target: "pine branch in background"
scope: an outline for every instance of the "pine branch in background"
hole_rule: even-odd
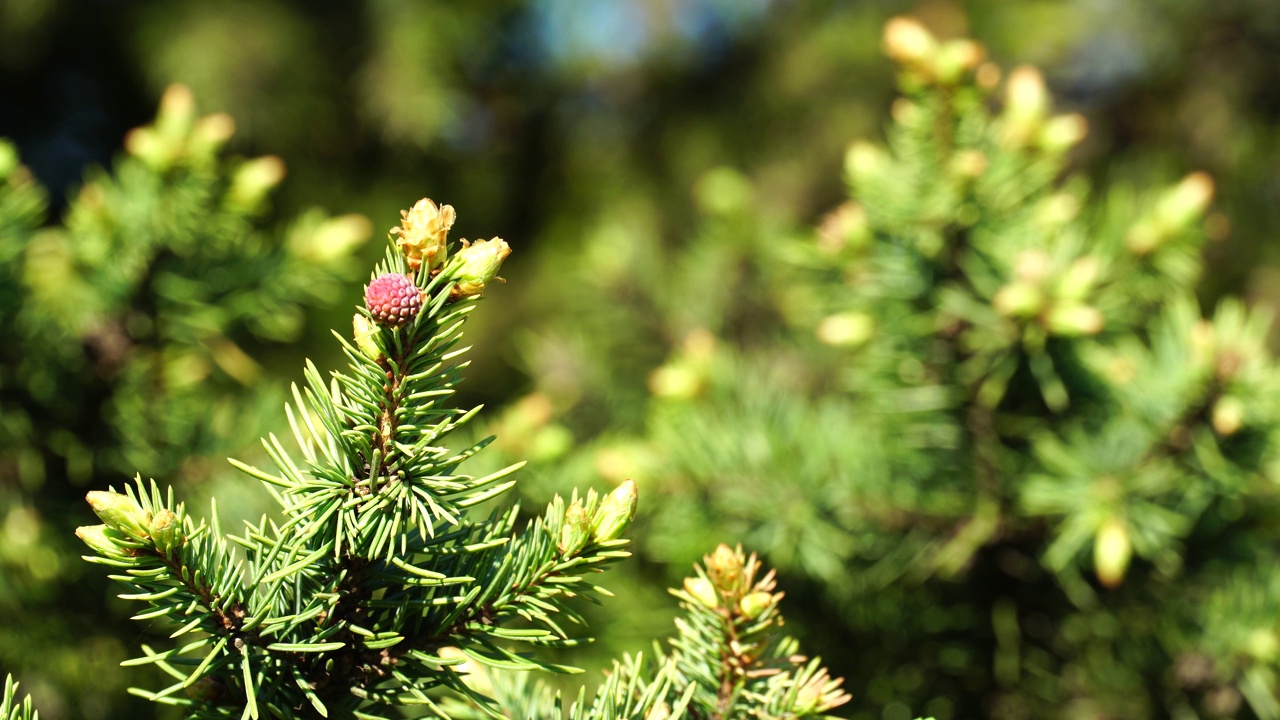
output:
[[[299,338],[305,321],[352,281],[350,257],[371,232],[363,216],[332,217],[313,209],[278,230],[268,223],[268,196],[285,174],[279,158],[239,159],[222,152],[235,127],[227,115],[197,116],[190,91],[175,86],[165,93],[155,123],[132,131],[111,170],[91,169],[58,223],[49,219],[47,196],[9,144],[0,140],[0,336],[0,516],[0,565],[8,581],[0,584],[0,607],[12,619],[20,608],[50,603],[61,585],[78,580],[65,508],[94,482],[142,465],[191,485],[227,474],[210,456],[241,450],[271,426],[264,410],[277,406],[284,393],[272,384],[271,372],[248,356]],[[0,623],[0,651],[7,666],[38,666],[40,671],[24,670],[29,682],[63,691],[45,702],[48,709],[75,716],[79,702],[107,711],[117,678],[115,646],[102,626],[81,627],[79,618],[98,600],[90,593],[72,593],[64,615],[49,614],[30,621]],[[72,637],[95,649],[72,648]]]
[[[898,19],[886,26],[883,48],[902,67],[886,145],[856,141],[844,157],[851,197],[824,218],[816,232],[792,229],[753,196],[752,180],[727,168],[711,171],[694,191],[707,214],[686,250],[640,234],[624,265],[639,276],[618,282],[608,272],[622,250],[613,234],[590,235],[574,282],[559,282],[563,320],[528,345],[539,390],[501,421],[556,435],[596,436],[591,445],[560,440],[528,488],[534,493],[595,476],[635,477],[647,497],[638,550],[651,561],[681,562],[718,535],[737,537],[759,549],[789,582],[812,595],[802,622],[827,628],[837,616],[841,628],[825,655],[871,633],[881,651],[836,656],[864,713],[899,701],[941,716],[1052,717],[1065,711],[1133,718],[1192,712],[1230,716],[1244,702],[1257,717],[1280,717],[1272,607],[1260,559],[1277,550],[1275,474],[1280,453],[1280,373],[1266,342],[1272,316],[1228,299],[1204,317],[1193,294],[1202,269],[1207,211],[1214,183],[1200,172],[1160,190],[1094,189],[1068,170],[1069,153],[1086,135],[1083,117],[1053,113],[1044,80],[1028,66],[1004,75],[972,40],[939,41],[914,20]],[[668,347],[668,357],[648,374],[609,361],[636,348]],[[700,286],[680,283],[684,266],[707,269]],[[725,292],[751,301],[728,305],[714,299]],[[647,386],[650,397],[638,406],[630,400]],[[1211,609],[1241,608],[1224,619]]]

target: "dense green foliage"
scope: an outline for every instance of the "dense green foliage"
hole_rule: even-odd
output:
[[[1004,80],[971,41],[937,42],[913,21],[895,21],[886,28],[885,47],[903,66],[886,147],[859,141],[844,156],[851,200],[833,210],[814,233],[774,225],[747,178],[725,169],[706,176],[697,191],[708,212],[695,244],[682,252],[594,237],[553,302],[565,310],[538,358],[542,393],[513,411],[512,425],[558,422],[574,429],[584,413],[611,430],[539,472],[548,488],[575,476],[633,477],[654,498],[639,536],[642,555],[680,566],[699,543],[728,535],[760,549],[790,578],[807,578],[821,603],[814,622],[878,649],[828,647],[848,671],[855,697],[958,717],[1234,715],[1243,703],[1260,718],[1277,715],[1275,621],[1264,592],[1274,540],[1280,372],[1266,342],[1272,319],[1229,298],[1203,318],[1191,290],[1201,273],[1202,219],[1214,187],[1201,172],[1163,190],[1142,192],[1120,184],[1093,190],[1083,178],[1063,173],[1064,157],[1085,135],[1083,117],[1053,114],[1041,75],[1024,66]],[[623,362],[629,348],[659,345],[684,338],[641,386]],[[549,396],[573,401],[547,411]]]
[[[381,247],[324,252],[369,233],[365,220],[307,211],[312,202],[383,218],[424,191],[467,209],[458,230],[500,230],[519,249],[468,333],[479,346],[458,404],[489,406],[462,432],[498,439],[465,470],[480,476],[527,458],[516,492],[537,507],[576,488],[637,478],[642,496],[634,552],[601,582],[618,597],[581,611],[601,642],[551,655],[551,661],[602,667],[667,632],[674,608],[664,591],[717,542],[742,543],[780,571],[790,630],[845,678],[853,699],[839,712],[859,718],[1026,716],[1244,717],[1273,715],[1276,596],[1270,570],[1270,318],[1276,251],[1280,15],[1269,0],[816,2],[599,0],[588,13],[550,0],[168,3],[0,2],[0,133],[16,143],[0,150],[0,671],[14,671],[47,717],[136,717],[154,710],[122,689],[145,681],[118,664],[151,629],[124,623],[131,608],[80,562],[72,528],[89,521],[81,497],[144,471],[196,505],[216,494],[226,527],[276,508],[221,459],[269,464],[255,438],[288,428],[279,411],[304,356],[327,368],[338,359],[327,329],[347,322],[322,307],[349,305]],[[1001,115],[950,105],[916,77],[897,104],[879,34],[885,19],[909,10],[943,37],[976,36],[1001,65],[1037,64],[1061,107],[1086,116],[1089,134],[1071,149],[992,142]],[[119,144],[175,80],[238,122],[232,153],[280,153],[291,174],[268,206],[227,203],[234,178],[271,185],[281,166],[221,153],[228,119],[168,121],[170,146],[143,132]],[[986,163],[974,178],[926,123],[952,113]],[[881,271],[892,248],[918,272],[919,286],[894,286]],[[1186,222],[1143,257],[1132,253],[1172,219]],[[989,109],[1004,105],[1005,83],[980,91],[962,82]],[[850,157],[843,153],[853,138],[877,139]],[[1001,482],[980,487],[977,459]],[[1109,590],[1094,571],[1097,562],[1118,578]]]
[[[652,666],[631,657],[617,664],[588,707],[584,689],[567,713],[549,692],[521,681],[503,691],[478,692],[469,677],[479,672],[577,671],[539,659],[521,648],[573,648],[586,640],[569,633],[584,621],[569,603],[606,593],[587,579],[628,554],[623,534],[636,514],[636,486],[628,481],[607,495],[552,499],[545,512],[518,530],[519,507],[495,508],[488,504],[514,487],[518,463],[483,476],[464,474],[462,466],[490,443],[491,437],[457,450],[446,447],[451,435],[477,414],[450,403],[466,363],[460,360],[461,325],[511,249],[500,239],[467,244],[445,259],[453,210],[424,200],[402,216],[394,246],[366,289],[366,307],[353,318],[354,341],[342,343],[350,366],[326,379],[312,363],[287,412],[298,453],[289,452],[272,433],[262,441],[275,466],[270,472],[233,460],[233,466],[264,483],[280,506],[276,517],[247,523],[242,536],[222,535],[215,503],[209,522],[194,519],[173,494],[139,478],[124,492],[90,491],[88,501],[104,524],[76,529],[93,554],[85,559],[117,570],[111,577],[131,591],[120,597],[149,605],[132,619],[167,622],[177,643],[157,650],[144,643],[142,656],[123,664],[157,666],[174,682],[160,689],[131,691],[158,703],[181,707],[188,718],[397,718],[388,707],[420,707],[428,716],[449,717],[442,704],[461,697],[489,717],[589,718],[786,716],[815,717],[849,699],[818,661],[800,656],[796,640],[780,636],[774,575],[759,576],[760,562],[722,545],[680,595],[688,614],[670,654],[659,652]],[[387,312],[378,287],[396,287],[408,293],[404,312]],[[243,551],[243,563],[231,552],[228,539]]]
[[[313,209],[282,228],[264,223],[267,193],[283,178],[284,165],[275,157],[246,160],[225,157],[221,149],[235,128],[228,115],[196,116],[190,91],[176,86],[165,94],[157,121],[128,135],[127,150],[111,172],[91,171],[59,223],[49,223],[46,196],[9,144],[0,144],[0,333],[10,340],[0,345],[0,517],[4,517],[0,605],[15,619],[0,630],[0,663],[21,666],[36,646],[43,670],[29,681],[69,683],[91,698],[107,679],[122,680],[114,666],[120,643],[102,630],[100,594],[73,592],[81,572],[73,564],[80,551],[64,537],[77,513],[72,499],[109,477],[125,477],[148,465],[160,476],[182,474],[188,486],[224,472],[223,456],[252,442],[284,396],[266,381],[269,372],[245,351],[299,339],[308,313],[355,279],[348,266],[351,252],[370,234],[369,222],[361,216],[330,217]],[[25,611],[63,596],[67,612],[26,616]],[[70,633],[83,641],[79,647],[66,644]]]

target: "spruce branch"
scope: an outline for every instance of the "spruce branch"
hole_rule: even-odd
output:
[[[263,483],[280,505],[280,516],[247,523],[243,535],[224,537],[213,510],[211,524],[196,523],[172,497],[139,477],[123,492],[91,492],[89,499],[104,524],[77,532],[97,554],[87,559],[125,571],[111,577],[133,590],[122,597],[149,603],[138,619],[166,617],[178,625],[173,638],[193,634],[186,644],[158,651],[146,646],[134,664],[154,664],[175,681],[159,691],[133,691],[155,701],[185,707],[190,717],[376,717],[380,706],[421,705],[438,711],[441,696],[456,692],[488,712],[492,701],[468,688],[455,668],[464,658],[497,668],[575,672],[573,668],[543,662],[528,651],[541,647],[571,647],[583,640],[570,636],[565,625],[583,623],[569,601],[605,594],[587,578],[627,554],[622,534],[635,514],[635,484],[627,483],[608,494],[554,500],[543,515],[517,530],[518,508],[495,509],[484,518],[472,518],[474,508],[510,490],[521,462],[477,478],[460,468],[493,438],[450,450],[447,437],[477,414],[448,404],[466,364],[459,346],[464,320],[510,250],[501,239],[467,244],[446,260],[443,248],[407,257],[405,251],[442,239],[448,223],[418,222],[427,204],[404,216],[395,244],[375,271],[353,324],[354,339],[338,338],[350,364],[326,378],[310,362],[286,412],[300,458],[271,435],[262,444],[275,466],[271,472],[232,459],[233,465]],[[231,555],[228,539],[243,551],[243,563]],[[412,257],[434,258],[410,267]]]
[[[774,571],[765,573],[756,555],[747,556],[741,549],[720,545],[673,594],[679,601],[684,614],[676,619],[676,634],[665,647],[656,642],[652,654],[625,655],[613,663],[603,683],[590,695],[584,686],[566,709],[544,684],[532,684],[527,676],[467,662],[460,669],[474,690],[493,696],[501,717],[523,720],[722,720],[733,718],[783,718],[830,717],[827,713],[852,699],[842,688],[843,679],[833,679],[818,659],[803,656],[795,639],[781,635],[782,619]],[[460,707],[448,707],[463,717],[479,717]]]

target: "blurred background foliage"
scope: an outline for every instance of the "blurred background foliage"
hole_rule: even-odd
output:
[[[842,164],[850,141],[883,138],[894,97],[894,68],[880,48],[885,20],[909,12],[942,37],[973,36],[1001,66],[1030,63],[1042,68],[1058,109],[1082,113],[1090,132],[1067,161],[1096,187],[1165,186],[1198,169],[1217,185],[1197,293],[1206,307],[1228,294],[1258,303],[1277,300],[1280,139],[1280,6],[1270,0],[927,0],[920,2],[737,0],[537,0],[169,3],[0,0],[0,136],[12,141],[0,154],[0,617],[0,667],[16,674],[50,717],[138,717],[118,663],[134,635],[102,582],[81,572],[71,537],[83,493],[140,472],[219,500],[224,516],[255,515],[261,506],[217,459],[230,453],[249,460],[306,355],[322,366],[337,361],[327,329],[345,330],[352,303],[398,211],[425,194],[459,209],[455,237],[504,236],[516,250],[469,331],[476,351],[463,400],[486,403],[501,453],[533,459],[522,486],[531,499],[636,475],[643,496],[641,557],[610,586],[620,595],[597,615],[595,662],[667,631],[674,605],[662,590],[719,541],[744,542],[781,569],[787,615],[854,692],[848,714],[869,718],[1019,716],[1029,698],[1048,699],[1068,717],[1187,717],[1259,713],[1271,669],[1238,678],[1206,658],[1275,655],[1264,634],[1237,638],[1240,623],[1209,630],[1221,649],[1177,657],[1169,672],[1198,690],[1194,704],[1169,701],[1161,679],[1120,674],[1138,661],[1111,654],[1122,628],[1166,622],[1135,595],[1117,612],[1069,612],[1072,600],[1037,579],[1016,602],[990,589],[1031,572],[1042,558],[1009,553],[950,584],[897,575],[909,557],[849,572],[841,559],[875,542],[888,559],[921,546],[850,533],[850,517],[825,517],[817,504],[777,502],[795,486],[822,493],[835,468],[852,475],[868,457],[842,441],[849,414],[838,400],[799,393],[840,358],[795,355],[813,335],[778,249],[815,243],[814,228],[848,197]],[[1053,633],[1039,625],[1061,618],[1071,652],[1093,660],[1067,668],[1067,704],[1047,677],[1017,680],[1019,634]],[[1252,582],[1234,575],[1213,602],[1213,618],[1278,618],[1273,573]],[[1005,651],[976,658],[919,637],[959,638]],[[1204,549],[1209,560],[1266,549],[1248,534],[1244,546]],[[724,425],[740,418],[719,449],[689,441]],[[895,505],[919,503],[920,485],[902,483]],[[1091,692],[1114,700],[1134,688],[1134,705],[1090,704]],[[1110,679],[1109,694],[1071,672]],[[1046,612],[1019,619],[1016,607],[1039,604]],[[860,329],[827,324],[828,338]],[[787,510],[786,523],[758,521]],[[895,521],[913,538],[910,515]],[[678,500],[646,503],[646,492]]]

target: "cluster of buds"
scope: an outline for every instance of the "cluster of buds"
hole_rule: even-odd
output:
[[[774,571],[770,571],[761,580],[756,580],[760,565],[756,555],[745,556],[741,547],[733,548],[721,543],[712,554],[705,556],[702,566],[694,577],[685,578],[682,591],[686,600],[732,618],[756,621],[777,605],[784,594],[772,592],[776,586]]]
[[[229,115],[219,113],[197,118],[195,112],[195,100],[190,90],[183,85],[172,85],[163,93],[156,120],[152,125],[134,129],[126,136],[125,145],[127,151],[153,169],[163,172],[182,163],[202,165],[212,162],[217,152],[235,132],[235,123]]]
[[[1102,265],[1095,256],[1078,257],[1063,272],[1054,272],[1053,259],[1042,250],[1028,250],[1021,253],[1015,261],[1014,278],[997,292],[993,299],[993,306],[1001,315],[1021,320],[1034,320],[1051,334],[1062,336],[1094,335],[1103,329],[1106,320],[1101,311],[1085,302],[1100,280]]]
[[[1010,150],[1034,145],[1055,154],[1069,150],[1083,140],[1087,133],[1087,122],[1083,116],[1073,113],[1051,116],[1050,97],[1042,74],[1031,66],[1020,66],[1012,71],[1007,82],[1004,111],[1001,120],[1001,143]]]
[[[1210,400],[1210,422],[1215,432],[1222,437],[1235,436],[1250,420],[1250,406],[1245,400],[1257,394],[1250,389],[1263,367],[1269,366],[1265,329],[1270,324],[1250,323],[1239,306],[1227,306],[1215,321],[1198,320],[1190,327],[1189,338],[1193,360],[1204,372],[1212,377],[1212,384],[1216,389]]]
[[[185,538],[182,519],[170,509],[162,509],[153,515],[142,508],[133,497],[111,491],[92,491],[85,497],[104,524],[78,527],[75,534],[92,549],[105,557],[125,558],[138,556],[142,550],[153,549],[166,555],[182,546]]]
[[[946,85],[953,85],[961,81],[967,73],[975,71],[980,67],[985,56],[985,49],[973,40],[963,39],[940,42],[917,20],[906,17],[895,17],[886,24],[883,36],[883,49],[888,56],[903,65],[909,80],[919,79],[928,82],[936,82]]]
[[[1133,225],[1126,236],[1126,246],[1134,255],[1147,256],[1160,248],[1171,238],[1186,230],[1202,217],[1212,199],[1214,191],[1214,182],[1205,172],[1195,172],[1188,175],[1176,185],[1164,191],[1159,197],[1152,210]]]
[[[620,539],[635,517],[638,495],[637,487],[633,481],[628,480],[601,499],[593,490],[588,491],[585,502],[575,496],[564,512],[557,538],[557,548],[562,557],[568,558],[576,555],[589,545],[606,543]]]

